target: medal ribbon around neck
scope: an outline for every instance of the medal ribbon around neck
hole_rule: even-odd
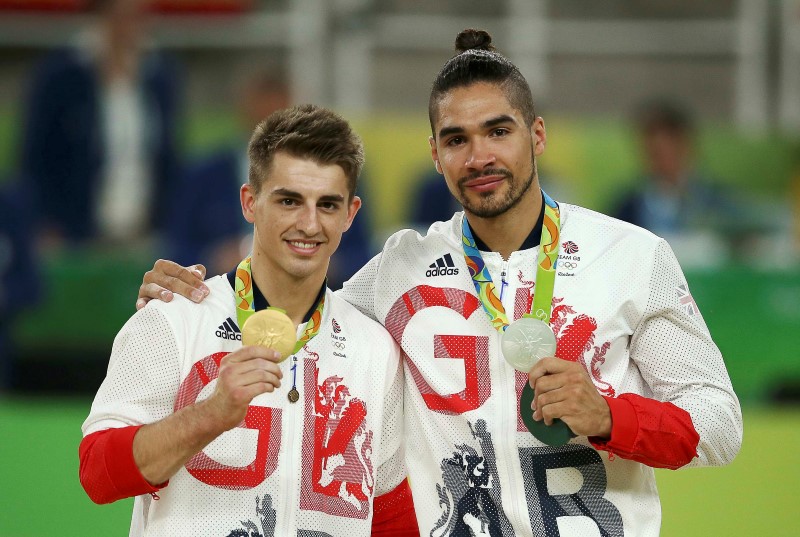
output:
[[[253,282],[251,268],[251,257],[248,257],[241,261],[236,270],[235,285],[235,294],[237,302],[237,320],[240,330],[244,325],[245,321],[255,312],[254,305]],[[292,353],[295,354],[309,341],[317,334],[320,328],[325,299],[324,291],[310,319],[307,323],[302,335],[298,340]]]
[[[559,249],[560,221],[560,211],[555,201],[542,191],[544,202],[544,216],[537,265],[535,294],[531,312],[525,315],[534,317],[548,324],[550,320],[556,267]],[[462,242],[466,264],[472,277],[478,297],[494,328],[502,332],[508,327],[509,321],[503,306],[497,295],[496,288],[474,239],[465,215],[462,221]]]

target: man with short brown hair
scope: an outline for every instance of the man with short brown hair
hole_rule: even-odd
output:
[[[403,456],[402,392],[403,378],[398,347],[384,329],[326,288],[328,262],[361,205],[354,188],[364,160],[361,141],[345,120],[328,110],[310,105],[277,111],[257,128],[250,143],[250,181],[240,189],[243,217],[254,226],[252,253],[229,273],[206,280],[210,295],[200,306],[180,297],[170,303],[156,301],[134,314],[115,339],[108,371],[82,430],[80,477],[87,494],[98,504],[136,496],[130,535],[368,535],[373,534],[417,535]],[[271,326],[258,337],[271,347],[242,344],[245,321],[275,306],[283,311],[289,328],[277,334]],[[276,344],[287,337],[298,340],[283,356]]]

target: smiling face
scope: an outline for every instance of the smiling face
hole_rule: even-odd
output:
[[[295,157],[279,150],[275,155],[257,194],[251,184],[242,185],[241,202],[245,219],[254,225],[253,262],[262,266],[273,275],[287,276],[292,280],[298,281],[326,274],[330,257],[338,247],[343,233],[349,228],[361,204],[359,197],[349,195],[347,176],[339,165],[320,165],[312,160]]]
[[[481,82],[451,90],[439,100],[434,128],[435,136],[430,138],[432,156],[438,172],[444,174],[449,189],[467,212],[479,217],[490,218],[503,214],[516,205],[527,195],[539,195],[535,158],[545,150],[546,134],[543,120],[537,116],[531,126],[527,125],[521,112],[512,107],[502,87],[495,84]]]

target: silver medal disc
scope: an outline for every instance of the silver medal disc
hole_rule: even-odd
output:
[[[510,365],[519,371],[527,374],[539,359],[555,355],[557,341],[551,327],[540,320],[533,317],[523,317],[510,324],[501,336],[501,347],[504,358]]]

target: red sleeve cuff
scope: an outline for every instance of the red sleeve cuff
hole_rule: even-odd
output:
[[[677,469],[689,463],[697,454],[697,448],[700,438],[687,411],[669,402],[663,402],[628,393],[615,398],[604,397],[612,414],[612,432],[609,440],[594,437],[589,439],[594,448],[657,468]]]
[[[625,399],[603,396],[611,411],[612,425],[610,439],[606,439],[598,437],[590,437],[589,441],[596,449],[610,451],[608,452],[618,451],[624,453],[628,453],[632,452],[639,432],[639,425],[636,410],[631,402]]]
[[[414,509],[410,487],[407,479],[404,479],[395,489],[374,499],[373,506],[372,537],[378,537],[387,536],[418,537],[420,534]]]
[[[131,426],[129,427],[106,429],[86,436],[82,441],[79,448],[80,466],[80,481],[85,491],[95,503],[109,503],[125,498],[156,492],[168,484],[167,482],[154,487],[143,478],[133,457],[133,440],[141,426]]]

